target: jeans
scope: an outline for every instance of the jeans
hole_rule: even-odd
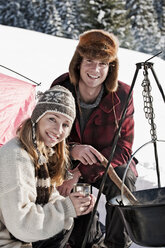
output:
[[[42,240],[35,242],[32,243],[32,247],[35,248],[64,248],[68,240],[72,230],[72,228],[69,230],[62,230],[61,232],[54,236],[48,239],[44,240]]]

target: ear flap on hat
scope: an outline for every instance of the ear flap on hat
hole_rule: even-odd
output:
[[[75,84],[74,85],[78,84],[80,76],[80,66],[82,59],[82,58],[79,54],[77,50],[76,50],[73,56],[69,66],[69,75],[71,83]]]
[[[110,63],[109,67],[109,71],[106,79],[105,82],[106,90],[107,88],[108,92],[115,92],[117,90],[118,84],[118,78],[119,62],[117,57],[113,62]]]

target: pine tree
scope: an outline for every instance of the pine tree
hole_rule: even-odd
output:
[[[41,32],[49,34],[53,34],[56,35],[56,33],[61,25],[61,20],[59,16],[55,6],[53,0],[35,0],[31,1],[27,1],[28,3],[26,7],[25,16],[26,21],[27,19],[28,25],[28,29],[30,29]]]
[[[147,53],[154,54],[160,51],[159,43],[160,39],[160,33],[157,20],[157,14],[153,6],[152,1],[153,0],[127,0],[127,7],[129,10],[129,17],[131,18],[133,34],[134,35],[135,47],[136,50]]]
[[[77,7],[77,1],[75,0],[66,0],[64,1],[54,1],[54,3],[55,5],[61,20],[62,26],[61,24],[60,33],[58,31],[55,35],[60,36],[75,39],[77,39],[79,32],[77,28],[77,23],[78,15],[76,5]]]
[[[100,2],[103,2],[99,0],[81,0],[83,1],[78,1],[81,2],[81,9],[78,10],[79,14],[79,21],[81,24],[79,28],[80,33],[81,33],[87,30],[92,29],[101,29],[105,27],[102,24],[98,22],[98,17],[100,9]]]
[[[115,0],[111,1],[107,0],[85,0],[81,1],[82,4],[81,9],[82,11],[79,16],[80,21],[82,24],[79,28],[80,33],[86,31],[84,30],[93,29],[103,29],[110,32],[114,33],[119,38],[120,44],[122,47],[133,48],[133,43],[131,31],[131,25],[129,19],[127,19],[127,11],[125,8],[125,0]]]
[[[101,10],[105,13],[101,21],[104,25],[104,28],[108,31],[114,33],[118,38],[120,42],[120,46],[132,49],[133,47],[133,42],[131,30],[131,24],[129,19],[127,18],[128,12],[125,7],[126,3],[125,0],[115,0],[111,1],[107,0],[103,0],[102,3]]]
[[[0,1],[0,23],[6,25],[24,28],[46,33],[51,34],[56,34],[57,31],[61,24],[61,20],[58,15],[58,13],[56,10],[53,0],[32,0],[34,1],[27,0],[21,1],[23,0],[9,1],[11,0]]]
[[[0,23],[4,25],[12,26],[16,26],[22,27],[22,28],[27,26],[26,20],[24,20],[24,13],[22,13],[21,9],[21,5],[20,1],[16,1],[2,0],[0,2]]]
[[[158,22],[159,28],[161,35],[161,37],[159,43],[160,50],[164,53],[161,54],[161,57],[165,59],[165,1],[163,0],[159,0],[161,1],[155,1],[154,4],[155,9],[157,13],[158,19],[157,18]]]

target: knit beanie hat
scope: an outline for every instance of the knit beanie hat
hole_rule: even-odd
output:
[[[32,113],[31,119],[32,123],[36,123],[48,112],[58,113],[62,114],[71,120],[72,124],[74,121],[76,113],[75,106],[75,102],[74,98],[69,90],[62,86],[58,85],[57,85],[46,91],[43,94],[37,103]]]
[[[105,84],[107,90],[111,92],[116,91],[118,85],[117,81],[118,77],[118,65],[119,67],[117,55],[119,44],[117,37],[116,38],[114,34],[104,31],[104,30],[93,29],[88,31],[87,31],[80,35],[78,44],[69,66],[69,74],[71,82],[75,85],[79,82],[80,74],[79,70],[81,61],[83,57],[93,60],[100,60],[106,63],[109,63],[110,67],[109,66],[109,71]]]

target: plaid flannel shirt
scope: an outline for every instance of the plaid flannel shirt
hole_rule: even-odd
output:
[[[130,88],[130,86],[120,81],[118,83],[118,88],[116,92],[104,94],[98,107],[97,106],[90,116],[88,121],[86,124],[83,134],[81,134],[80,130],[80,126],[78,106],[77,107],[77,112],[76,119],[73,125],[69,138],[69,142],[73,143],[86,144],[90,145],[97,149],[101,153],[108,159],[109,159],[114,139],[122,113],[124,107],[127,99]],[[111,164],[114,168],[123,164],[127,163],[132,153],[132,146],[134,138],[134,124],[133,113],[134,115],[133,97],[131,96],[127,109],[124,121],[123,121],[120,134],[115,151]],[[90,176],[91,172],[94,171],[93,176],[95,175],[97,178],[103,175],[105,168],[97,164],[90,166],[79,164],[79,169],[82,175],[86,177]],[[54,81],[51,86],[58,84],[62,85],[70,90],[76,99],[75,88],[70,82],[68,73],[65,73]],[[131,167],[137,177],[137,172],[135,166],[136,163],[132,159]]]

